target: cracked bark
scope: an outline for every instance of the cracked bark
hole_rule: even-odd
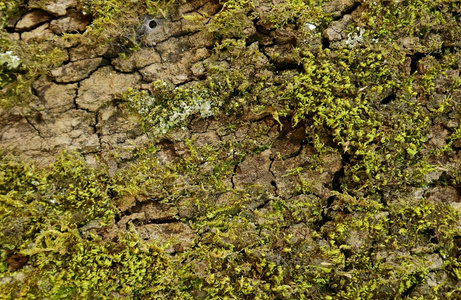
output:
[[[39,129],[30,121],[28,117],[24,117],[24,118],[31,127],[37,132],[39,137],[43,139],[42,135]]]
[[[94,131],[95,132],[92,132],[98,136],[99,146],[99,150],[100,152],[103,148],[102,143],[102,137],[99,129],[98,126],[99,120],[98,122],[99,117],[99,113],[97,110],[94,114],[94,124],[90,126],[92,127]]]
[[[271,159],[271,161],[269,167],[269,171],[273,177],[273,178],[270,183],[273,188],[275,194],[278,195],[278,188],[276,182],[277,177],[275,175],[272,170],[272,166],[275,160],[276,159]]]
[[[50,75],[48,76],[53,83],[60,85],[64,85],[76,83],[80,84],[80,82],[91,77],[91,75],[101,68],[105,66],[110,64],[109,60],[103,57],[97,57],[93,58],[87,58],[69,62],[68,64],[63,64],[62,66],[51,71]],[[70,64],[77,64],[75,63],[91,60],[95,60],[97,59],[101,59],[101,60],[97,66],[92,70],[87,73],[84,77],[80,77],[77,75],[81,72],[77,72],[77,73],[73,75],[79,79],[73,80],[60,81],[58,80],[60,77],[64,77],[67,75],[52,75],[52,72],[56,70],[61,69],[69,68],[72,67],[67,65]],[[84,70],[81,71],[84,72]]]

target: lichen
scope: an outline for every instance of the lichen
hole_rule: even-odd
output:
[[[18,68],[21,62],[19,58],[12,53],[12,51],[7,51],[4,53],[0,53],[0,88],[2,88],[15,79],[10,74],[13,72]]]
[[[326,299],[459,298],[461,273],[459,259],[459,214],[453,204],[430,194],[438,187],[457,189],[461,180],[458,155],[461,132],[459,103],[459,1],[414,1],[363,1],[352,25],[344,33],[346,38],[329,48],[321,40],[321,33],[334,19],[322,11],[323,1],[290,1],[262,10],[253,1],[227,1],[208,28],[218,40],[211,57],[204,62],[207,73],[206,79],[176,87],[158,81],[150,90],[131,90],[114,97],[120,101],[128,101],[133,113],[138,115],[153,144],[138,149],[132,160],[123,162],[119,170],[110,175],[103,163],[97,168],[90,168],[80,155],[63,153],[50,169],[40,169],[7,155],[0,156],[0,298],[76,298],[247,299]],[[192,246],[170,255],[165,252],[166,245],[138,238],[135,221],[123,230],[116,225],[126,207],[140,205],[144,201],[152,201],[188,209],[178,221],[189,225],[195,233]],[[283,175],[299,184],[290,196],[271,191],[254,183],[242,187],[234,182],[237,167],[244,161],[265,153],[279,140],[300,127],[304,132],[298,147],[313,151],[269,156],[272,166],[307,153],[301,160],[307,164],[288,168]],[[255,41],[254,23],[268,31],[300,29],[293,45],[293,59],[282,67],[264,54],[264,47]],[[107,24],[136,24],[121,8],[122,2],[87,1],[83,9],[94,16],[93,33],[107,35],[111,40],[129,35],[112,31]],[[173,139],[196,119],[216,122],[217,141],[199,144],[196,137]],[[307,174],[325,175],[331,154],[341,156],[341,165],[327,184],[317,175],[306,178]],[[273,121],[278,130],[240,118],[252,113]],[[162,140],[171,138],[175,148],[173,159],[161,158]],[[28,257],[28,263],[15,270],[8,261],[13,255]],[[136,14],[156,7],[160,13],[165,10],[156,4],[131,4]],[[447,139],[434,143],[436,124],[447,130]],[[317,180],[328,192],[317,194],[313,186]],[[234,133],[245,126],[249,128],[236,139]]]
[[[119,100],[129,102],[131,109],[141,117],[145,131],[155,136],[162,136],[170,130],[186,125],[192,117],[198,115],[203,118],[214,116],[225,111],[228,115],[248,108],[250,103],[254,103],[259,90],[263,89],[264,85],[262,76],[257,84],[252,84],[248,78],[255,76],[255,70],[250,67],[258,60],[260,54],[256,48],[249,51],[245,48],[243,40],[225,40],[217,46],[218,52],[216,56],[222,56],[227,54],[240,62],[245,61],[249,64],[239,66],[234,69],[229,70],[216,63],[207,65],[208,76],[206,80],[178,87],[172,87],[165,82],[157,81],[149,91],[137,91],[131,88],[117,97]]]
[[[24,41],[14,41],[6,32],[3,28],[0,31],[0,52],[5,53],[12,53],[12,57],[16,57],[15,61],[20,61],[22,64],[14,68],[0,66],[0,85],[2,89],[0,92],[0,107],[24,106],[30,103],[31,95],[31,86],[33,82],[38,77],[45,74],[50,70],[62,64],[67,58],[67,53],[65,53],[60,45],[52,41],[44,41],[33,43],[28,43]]]

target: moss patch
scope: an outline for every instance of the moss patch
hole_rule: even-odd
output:
[[[50,169],[37,169],[6,155],[0,159],[0,230],[2,297],[85,298],[252,299],[348,299],[458,297],[460,286],[459,198],[460,96],[459,14],[457,1],[380,1],[361,3],[352,14],[353,23],[345,26],[342,39],[329,44],[321,32],[333,24],[333,16],[321,10],[329,3],[289,1],[279,5],[227,0],[208,28],[218,40],[213,53],[203,64],[207,78],[177,87],[158,82],[149,90],[129,90],[115,98],[129,102],[132,111],[140,117],[145,131],[153,139],[153,146],[139,149],[134,158],[111,176],[104,165],[91,169],[79,155],[62,154]],[[123,215],[150,201],[173,206],[180,212],[167,222],[181,222],[196,232],[191,246],[167,255],[168,242],[142,241],[136,228],[146,225],[144,219]],[[107,28],[108,24],[135,24],[129,13],[125,20],[119,1],[86,2],[81,6],[94,16],[93,33],[105,35],[112,41],[130,37],[128,31],[118,35]],[[254,167],[255,180],[239,185],[236,179],[243,162]],[[155,8],[160,15],[166,11],[160,4],[144,3],[132,7],[137,14]],[[288,178],[298,185],[288,194],[276,189],[282,178]],[[295,132],[302,135],[289,145],[300,149],[284,152],[279,142],[288,143]],[[202,130],[193,129],[195,120],[207,122]],[[334,156],[341,156],[340,166],[333,169]],[[262,171],[269,179],[266,185],[260,183]],[[273,49],[277,46],[287,47],[288,53]],[[173,153],[167,160],[163,146]],[[129,227],[118,227],[124,217]]]

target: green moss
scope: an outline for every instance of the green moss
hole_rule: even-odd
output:
[[[249,34],[245,31],[252,27],[252,22],[246,18],[246,14],[248,13],[248,9],[241,9],[237,10],[225,10],[215,19],[213,23],[216,27],[214,28],[210,28],[210,31],[218,38],[242,38]],[[225,7],[230,2],[226,2]]]
[[[299,62],[303,67],[303,72],[287,75],[283,73],[275,74],[272,82],[257,76],[251,83],[246,78],[253,76],[243,68],[235,68],[231,71],[219,68],[210,68],[210,74],[206,82],[173,90],[159,83],[151,93],[136,94],[133,90],[124,96],[132,102],[135,110],[143,116],[145,129],[157,135],[187,123],[191,116],[199,114],[204,118],[221,112],[232,113],[232,109],[244,106],[256,110],[262,107],[270,111],[276,120],[283,116],[292,116],[294,124],[308,122],[308,135],[319,153],[331,139],[341,151],[351,156],[351,163],[346,169],[348,188],[379,189],[383,186],[402,183],[423,184],[425,175],[434,169],[428,162],[426,141],[429,133],[429,120],[433,117],[415,97],[421,88],[427,96],[433,94],[435,82],[443,74],[440,67],[431,67],[424,75],[417,78],[405,74],[406,70],[405,50],[387,42],[377,45],[368,44],[375,38],[376,28],[370,26],[366,40],[367,48],[344,49],[340,47],[336,50],[304,48],[304,44],[300,43]],[[311,10],[303,14],[306,4],[287,3],[284,8],[274,9],[271,13],[282,19],[274,19],[273,23],[282,27],[292,22],[301,20],[317,23],[322,16],[320,11]],[[216,47],[219,56],[230,55],[234,63],[256,57],[258,53],[242,55],[242,40],[225,39]],[[255,4],[227,2],[215,20],[241,8],[252,12]],[[419,3],[412,3],[391,18],[409,17],[405,24],[418,21],[409,14]],[[248,38],[247,36],[221,33],[220,38]],[[217,21],[211,26],[227,31],[226,27]],[[396,34],[401,27],[388,27]],[[370,13],[379,13],[379,7],[373,8]],[[391,99],[389,104],[380,103],[387,98]],[[367,18],[368,9],[361,17]],[[441,110],[445,104],[440,103]],[[447,19],[448,13],[442,16]],[[426,11],[425,5],[421,11]]]
[[[147,244],[128,233],[124,236],[120,236],[116,242],[102,241],[99,237],[93,236],[88,239],[82,239],[77,231],[61,232],[54,230],[43,231],[38,235],[32,248],[22,251],[23,254],[30,256],[30,263],[36,268],[23,271],[26,284],[18,282],[11,284],[4,285],[2,289],[2,296],[19,297],[23,295],[33,295],[38,298],[69,299],[75,299],[92,297],[105,298],[113,298],[115,293],[123,297],[150,297],[163,293],[162,277],[169,260],[162,253],[161,249],[151,244]]]
[[[10,274],[14,276],[21,274],[22,280],[13,280],[2,285],[1,297],[21,297],[25,295],[58,299],[64,298],[113,297],[110,293],[115,292],[123,296],[149,297],[163,293],[162,275],[169,263],[161,248],[151,243],[146,243],[137,238],[136,234],[127,232],[119,235],[116,242],[102,240],[99,236],[82,231],[83,226],[94,219],[98,227],[110,224],[116,211],[108,194],[114,187],[110,188],[109,179],[104,170],[96,170],[89,168],[80,156],[64,154],[59,157],[50,170],[37,170],[32,166],[15,161],[7,156],[3,156],[1,163],[0,183],[1,199],[0,212],[1,226],[0,230],[2,255],[2,275]],[[15,273],[4,269],[6,257],[17,252],[29,258],[29,265],[34,266]]]
[[[347,299],[383,297],[402,295],[413,286],[423,285],[428,274],[424,253],[439,253],[449,259],[457,252],[452,239],[459,234],[455,226],[459,216],[446,205],[422,201],[410,202],[405,199],[384,205],[378,197],[358,198],[346,193],[336,193],[329,209],[325,210],[328,202],[310,194],[288,199],[271,196],[267,205],[262,209],[252,209],[250,204],[258,197],[267,197],[262,193],[233,190],[226,205],[216,205],[215,196],[229,189],[221,183],[232,171],[234,164],[240,161],[239,156],[225,158],[227,151],[232,145],[221,145],[222,148],[196,147],[192,139],[188,144],[189,151],[184,157],[165,165],[160,164],[155,157],[155,151],[140,151],[135,162],[109,179],[103,170],[91,170],[76,156],[63,155],[51,170],[36,170],[32,167],[4,158],[2,168],[2,200],[2,224],[20,224],[29,229],[23,232],[16,230],[14,236],[23,236],[17,244],[8,238],[10,227],[2,229],[3,262],[12,252],[27,255],[32,269],[27,268],[17,272],[2,271],[11,276],[25,276],[21,284],[15,280],[3,286],[4,295],[31,294],[55,298],[84,297],[113,297],[116,293],[123,297],[137,297],[185,299],[224,297],[262,299],[285,298],[338,297]],[[198,207],[190,221],[197,234],[194,246],[172,257],[165,255],[157,245],[139,240],[134,232],[120,233],[115,241],[108,241],[81,229],[88,220],[106,218],[106,225],[116,210],[110,206],[104,208],[104,199],[110,195],[114,198],[109,202],[115,205],[127,194],[144,195],[172,203],[178,203],[188,198],[196,199],[187,205]],[[73,201],[76,189],[94,193],[88,198],[81,198],[81,205]],[[454,277],[459,267],[454,260],[446,259],[446,268]],[[212,166],[213,174],[199,172],[204,160]],[[85,214],[86,222],[72,212],[77,205]],[[47,203],[47,199],[59,199],[64,203],[69,199],[67,204]],[[17,195],[15,208],[8,203]]]
[[[180,2],[176,0],[154,0],[132,1],[129,2],[117,0],[104,1],[92,0],[81,0],[79,7],[83,14],[92,16],[93,20],[82,37],[78,37],[85,43],[97,46],[97,45],[108,46],[123,55],[125,53],[138,50],[139,46],[137,43],[135,30],[138,28],[143,17],[148,14],[158,17],[168,18],[173,10],[178,6]]]
[[[232,174],[235,164],[239,163],[246,154],[237,143],[229,142],[224,142],[211,146],[205,145],[198,148],[191,139],[186,142],[188,151],[184,156],[165,164],[159,162],[155,152],[140,151],[138,160],[116,174],[112,179],[112,192],[116,193],[122,202],[125,195],[140,195],[161,200],[163,202],[179,205],[181,200],[187,200],[187,206],[194,207],[196,217],[216,214],[212,211],[215,206],[216,196],[228,190],[223,180]],[[238,203],[239,197],[237,193],[235,198]],[[206,164],[207,168],[201,169]],[[222,210],[227,208],[218,208]]]
[[[25,1],[19,0],[3,0],[1,1],[0,2],[0,28],[3,28],[8,19],[11,17],[16,13],[18,13],[20,6]]]
[[[372,31],[371,35],[378,38],[383,38],[387,41],[391,41],[392,37],[413,36],[419,38],[428,44],[431,39],[436,40],[431,34],[433,28],[439,28],[443,29],[435,35],[442,34],[447,29],[457,31],[456,20],[452,18],[456,5],[456,1],[433,1],[431,2],[419,0],[411,1],[389,3],[385,1],[377,1],[372,4],[367,2],[367,8],[361,16],[364,22]]]
[[[308,133],[314,142],[319,141],[326,132],[340,148],[351,156],[351,163],[346,172],[351,175],[351,182],[358,182],[369,187],[375,185],[395,183],[413,176],[410,169],[417,163],[419,170],[424,163],[420,158],[424,156],[418,150],[426,139],[429,118],[419,103],[415,101],[412,85],[412,80],[395,78],[391,67],[388,62],[392,60],[393,53],[386,53],[367,50],[349,50],[343,49],[338,51],[320,50],[315,56],[307,51],[303,59],[304,73],[295,77],[286,87],[287,92],[285,97],[294,107],[293,117],[295,124],[305,119],[312,123]],[[395,99],[388,105],[379,104],[386,94],[394,95]],[[320,151],[325,146],[321,143],[315,146]],[[386,63],[383,57],[387,57]]]
[[[257,15],[265,21],[271,22],[269,23],[276,28],[282,28],[289,24],[304,24],[307,22],[311,24],[328,24],[331,20],[331,18],[323,13],[322,9],[322,5],[328,2],[323,0],[317,1],[303,1],[291,0],[286,2],[271,5],[271,12]]]
[[[62,64],[67,58],[67,54],[63,51],[62,46],[54,41],[38,41],[34,43],[27,43],[23,41],[13,41],[9,35],[2,29],[0,29],[0,53],[5,53],[11,50],[11,55],[19,58],[20,62],[19,67],[11,70],[6,70],[2,65],[0,76],[0,85],[4,86],[0,93],[0,107],[9,107],[17,105],[25,105],[30,103],[31,95],[31,88],[33,81],[37,79],[40,75],[44,75],[52,69]]]
[[[3,278],[1,297],[82,298],[244,299],[355,299],[439,297],[456,297],[459,293],[459,214],[447,204],[412,195],[415,185],[427,189],[442,183],[456,188],[461,180],[456,159],[447,166],[437,166],[434,161],[446,162],[460,140],[460,116],[456,97],[460,86],[458,67],[459,54],[456,47],[442,49],[439,38],[455,44],[457,38],[456,1],[416,1],[363,3],[358,25],[364,28],[363,40],[352,47],[340,44],[330,49],[316,48],[301,39],[317,39],[332,19],[321,12],[322,3],[291,1],[272,7],[267,15],[258,11],[258,2],[227,1],[209,28],[220,40],[210,58],[204,63],[208,77],[204,81],[175,88],[159,82],[148,92],[129,90],[117,98],[129,101],[133,111],[141,116],[145,132],[156,140],[176,134],[176,129],[189,125],[191,118],[217,116],[222,120],[216,134],[236,133],[241,126],[249,126],[242,141],[227,140],[199,146],[194,138],[185,140],[181,154],[168,161],[161,160],[155,146],[138,149],[134,159],[110,177],[104,167],[92,170],[79,155],[62,154],[50,169],[37,169],[5,155],[0,160],[0,273]],[[274,146],[269,126],[239,121],[239,113],[251,111],[269,113],[281,124],[287,120],[306,129],[302,147],[312,146],[317,152],[306,158],[319,173],[329,169],[325,157],[333,152],[343,155],[342,168],[327,187],[333,190],[322,198],[313,194],[311,184],[303,181],[295,194],[281,197],[255,185],[244,189],[236,188],[229,182],[239,162]],[[171,256],[162,251],[165,246],[139,240],[134,230],[117,231],[112,241],[102,238],[122,208],[149,198],[189,210],[184,219],[196,232],[192,246]],[[252,25],[264,16],[272,29],[300,28],[306,23],[318,25],[314,32],[301,32],[296,47],[298,68],[280,71],[270,62],[254,67],[262,56],[257,44],[251,44]],[[87,37],[101,35],[113,40],[124,35],[129,41],[138,19],[134,14],[167,12],[162,5],[151,2],[130,3],[127,16],[118,1],[85,1],[82,8],[95,18]],[[446,128],[449,133],[445,146],[429,142],[432,125],[454,123]],[[13,253],[29,257],[26,267],[17,271],[9,270],[7,260]],[[410,50],[395,43],[396,38],[414,36],[418,44]],[[412,73],[408,58],[415,53],[425,53],[416,72]],[[305,170],[301,166],[287,171],[286,177],[295,178]],[[110,29],[111,24],[128,25],[121,35]],[[442,168],[445,173],[439,180],[426,176]],[[19,54],[13,42],[3,50]],[[441,266],[433,267],[434,257],[442,259]],[[27,69],[34,65],[21,57]],[[221,60],[226,60],[231,68],[222,67]],[[427,285],[434,277],[437,281],[437,286]]]
[[[2,241],[2,247],[9,249],[24,249],[37,235],[40,231],[58,227],[64,230],[83,226],[90,220],[98,219],[103,223],[109,222],[113,217],[112,208],[105,190],[105,182],[104,175],[89,168],[80,157],[62,154],[49,172],[36,171],[33,166],[23,164],[5,156],[1,162],[2,168],[0,186],[2,193],[2,227],[1,231]]]

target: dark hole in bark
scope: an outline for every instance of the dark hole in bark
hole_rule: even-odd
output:
[[[380,104],[383,105],[389,104],[392,101],[396,99],[396,95],[394,94],[392,94],[386,97],[382,100],[381,100]]]
[[[156,27],[157,27],[157,22],[155,20],[151,20],[150,22],[149,20],[148,26],[152,29]]]

